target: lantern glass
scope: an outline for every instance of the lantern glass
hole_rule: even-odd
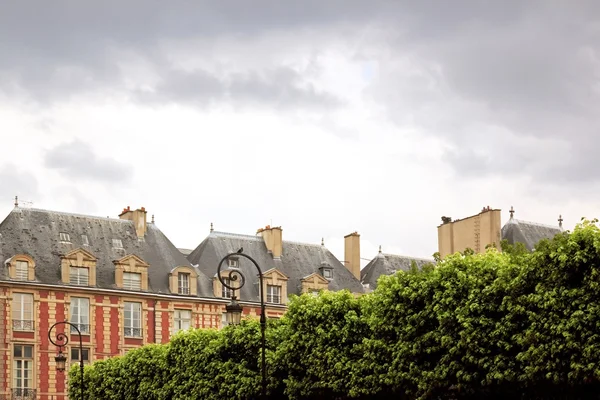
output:
[[[241,320],[242,311],[242,307],[236,300],[235,296],[231,299],[231,303],[226,306],[227,321],[229,325],[239,325]]]
[[[56,366],[57,371],[62,372],[64,372],[66,368],[66,358],[62,351],[59,351],[59,352],[55,358]]]

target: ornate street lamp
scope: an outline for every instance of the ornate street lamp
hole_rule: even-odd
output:
[[[226,307],[226,319],[229,325],[239,325],[241,321],[241,316],[243,308],[237,301],[235,295],[232,295],[231,301]]]
[[[75,329],[79,337],[79,349],[81,381],[81,399],[84,399],[85,384],[84,377],[84,370],[83,349],[81,332],[77,326],[67,321],[59,321],[52,325],[49,330],[48,335],[49,341],[53,344],[58,347],[58,352],[55,358],[57,372],[64,372],[66,368],[66,357],[62,351],[69,341],[68,335],[64,332],[57,333],[55,342],[52,337],[52,331],[57,325],[62,324],[68,325]]]
[[[227,319],[228,323],[235,325],[240,323],[242,311],[242,306],[236,301],[235,290],[239,290],[245,285],[245,278],[239,269],[235,268],[230,269],[227,277],[228,281],[226,283],[221,274],[222,264],[231,257],[243,257],[251,261],[258,271],[260,288],[260,299],[261,311],[260,318],[261,340],[261,369],[262,377],[261,381],[262,389],[262,398],[266,400],[266,341],[265,337],[266,319],[263,280],[263,273],[257,262],[251,257],[243,253],[242,247],[238,252],[227,254],[220,262],[218,266],[217,275],[219,280],[223,286],[233,291],[231,302],[226,307]],[[239,284],[235,285],[233,283],[239,280]]]

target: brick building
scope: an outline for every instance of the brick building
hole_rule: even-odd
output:
[[[265,273],[265,291],[268,303],[267,318],[278,318],[285,312],[288,295],[323,289],[347,289],[360,294],[362,286],[350,267],[350,262],[359,263],[361,259],[349,260],[347,268],[323,246],[282,241],[281,228],[263,228],[254,236],[213,232],[187,257],[175,247],[153,222],[147,222],[145,209],[124,209],[117,219],[15,207],[0,225],[0,331],[0,399],[66,399],[66,373],[56,372],[54,357],[58,349],[48,341],[48,330],[54,322],[67,320],[77,325],[81,331],[84,344],[83,356],[87,362],[125,354],[128,350],[149,343],[165,343],[177,331],[191,327],[204,328],[220,328],[223,324],[225,307],[231,294],[215,277],[218,260],[244,246],[244,252],[258,260]],[[244,315],[255,316],[260,314],[258,277],[250,264],[241,259],[229,261],[228,268],[240,268],[248,279],[240,297]],[[69,329],[70,342],[66,352],[69,362],[77,362],[79,337]],[[56,333],[63,331],[66,325],[58,325]]]

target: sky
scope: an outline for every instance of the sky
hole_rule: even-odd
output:
[[[357,230],[361,235],[361,258],[372,259],[380,244],[384,252],[429,258],[437,249],[437,228],[443,215],[458,219],[478,213],[485,205],[501,209],[504,224],[513,205],[516,218],[554,225],[561,213],[569,230],[583,217],[597,218],[600,189],[600,112],[600,4],[596,1],[378,1],[341,0],[286,2],[271,0],[171,1],[141,0],[89,2],[59,0],[51,1],[0,2],[0,149],[0,219],[11,211],[16,194],[21,206],[114,217],[126,206],[146,208],[158,226],[179,247],[194,248],[208,235],[211,221],[219,231],[253,234],[264,225],[282,226],[284,239],[325,245],[343,260],[343,236]]]

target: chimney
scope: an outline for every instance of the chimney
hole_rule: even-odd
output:
[[[136,210],[132,211],[128,205],[126,209],[125,207],[120,215],[119,213],[119,218],[121,219],[133,221],[136,231],[138,238],[144,238],[147,228],[146,215],[147,213],[144,207],[142,207]]]
[[[269,253],[271,253],[274,259],[280,259],[282,252],[282,227],[272,227],[268,225],[264,228],[262,228],[257,231],[257,234],[261,234],[266,246]]]
[[[356,231],[344,237],[345,241],[345,249],[344,264],[356,278],[360,281],[360,236]]]

